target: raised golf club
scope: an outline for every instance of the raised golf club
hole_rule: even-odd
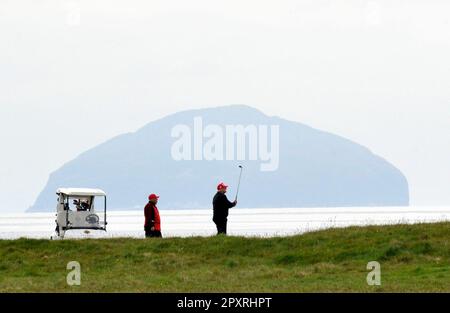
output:
[[[240,171],[239,179],[238,184],[237,190],[236,194],[235,201],[237,201],[240,187],[241,179],[242,175],[243,167],[242,165],[239,165]]]

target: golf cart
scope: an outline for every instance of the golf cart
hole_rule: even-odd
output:
[[[106,193],[99,189],[61,188],[57,190],[58,199],[56,219],[56,238],[63,239],[67,230],[99,230],[106,231]],[[101,211],[97,212],[97,206],[98,206]],[[103,206],[103,210],[100,209]]]

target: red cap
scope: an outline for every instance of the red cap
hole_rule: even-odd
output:
[[[159,198],[160,197],[155,194],[151,194],[149,197],[149,200],[154,200]]]
[[[217,190],[225,189],[229,186],[227,185],[222,182],[218,184],[220,185],[217,186]]]

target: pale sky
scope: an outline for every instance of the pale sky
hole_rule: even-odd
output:
[[[409,180],[412,205],[450,205],[450,3],[446,1],[387,0],[383,1],[322,0],[292,1],[233,0],[120,1],[95,0],[71,1],[1,0],[0,6],[0,212],[26,211],[46,184],[49,174],[84,151],[119,134],[136,130],[151,121],[181,110],[232,104],[248,104],[270,115],[276,115],[343,136],[364,145],[399,168]]]

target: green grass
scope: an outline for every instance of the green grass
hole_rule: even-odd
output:
[[[450,223],[360,227],[325,230],[292,237],[266,238],[218,237],[201,238],[135,239],[68,240],[58,241],[21,239],[0,241],[0,292],[224,292],[450,292]],[[78,261],[81,265],[81,286],[68,286],[66,282],[66,266],[69,261]],[[378,261],[381,265],[381,286],[368,286],[366,282],[368,272],[366,268],[368,261]]]

